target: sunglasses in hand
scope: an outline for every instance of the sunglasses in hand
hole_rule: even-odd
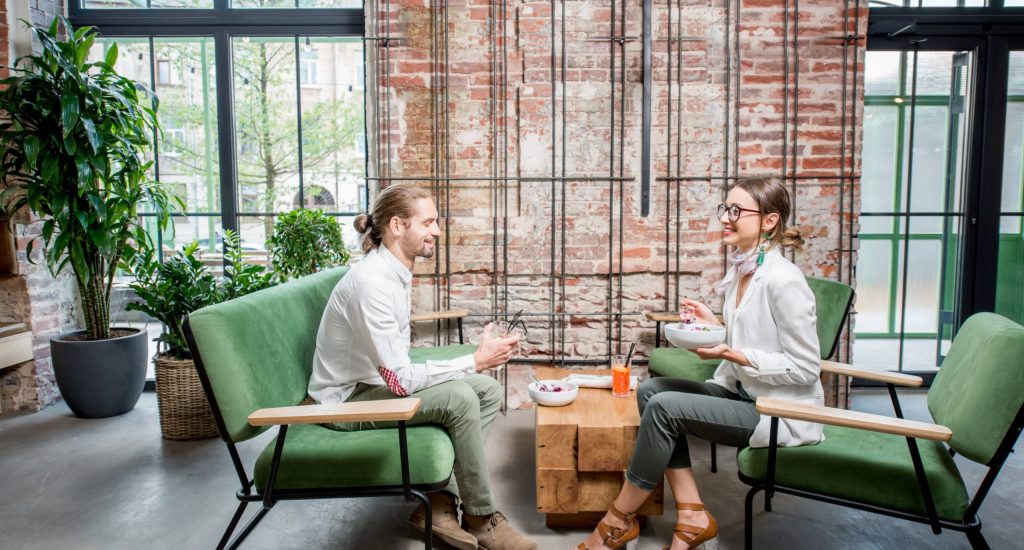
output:
[[[520,327],[523,331],[524,334],[529,333],[523,320],[520,318],[523,312],[523,310],[518,311],[507,324],[504,332],[503,337],[508,337],[511,333],[516,327]]]

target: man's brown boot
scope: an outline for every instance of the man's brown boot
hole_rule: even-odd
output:
[[[476,537],[480,550],[537,550],[538,545],[513,529],[502,513],[496,512],[488,516],[471,516],[463,511],[463,527],[471,534]]]
[[[447,491],[428,493],[428,498],[431,504],[432,512],[432,530],[434,535],[446,543],[460,550],[477,550],[478,542],[475,537],[461,528],[457,512],[456,497]],[[409,518],[409,523],[421,533],[425,532],[425,507],[421,504]]]

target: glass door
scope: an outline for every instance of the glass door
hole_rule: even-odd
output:
[[[969,50],[914,50],[867,52],[865,72],[865,102],[861,199],[854,354],[854,360],[860,367],[927,373],[938,369],[953,336],[958,292],[958,255],[963,215],[963,187],[969,99],[967,95],[973,56]]]
[[[1024,49],[1009,51],[1009,62],[1001,203],[1000,210],[998,260],[996,283],[996,312],[1020,323],[1024,323]]]

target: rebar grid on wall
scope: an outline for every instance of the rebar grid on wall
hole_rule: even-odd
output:
[[[376,146],[376,174],[366,179],[384,184],[401,181],[430,182],[446,231],[451,220],[451,187],[458,182],[488,182],[491,201],[491,312],[475,314],[484,317],[509,315],[509,278],[536,274],[510,272],[509,211],[512,191],[520,194],[523,183],[549,183],[550,228],[548,262],[548,310],[526,313],[549,320],[550,357],[534,359],[570,363],[580,360],[566,355],[567,316],[606,317],[607,354],[622,350],[623,316],[638,317],[642,312],[623,312],[623,243],[626,185],[638,181],[625,170],[626,123],[636,113],[626,112],[627,79],[627,44],[638,39],[627,35],[627,1],[610,0],[609,36],[591,39],[609,42],[609,156],[607,177],[570,175],[567,171],[567,61],[565,0],[549,0],[550,11],[551,157],[550,176],[521,176],[521,165],[511,174],[509,127],[515,114],[510,109],[508,0],[490,3],[487,25],[490,84],[488,118],[490,161],[488,176],[455,176],[451,173],[449,70],[449,9],[447,0],[431,0],[431,125],[433,160],[430,174],[394,176],[392,170],[391,69],[389,47],[395,43],[390,30],[391,0],[386,0],[383,18],[378,21],[374,55],[378,56],[377,99],[376,136],[383,136],[384,146]],[[800,0],[785,0],[783,7],[782,63],[783,67],[782,162],[780,177],[789,184],[793,203],[792,224],[798,216],[797,184],[838,187],[840,205],[837,279],[852,285],[856,274],[852,259],[856,221],[846,208],[853,207],[860,176],[856,173],[856,142],[847,158],[847,133],[857,126],[856,102],[859,78],[861,0],[854,0],[854,30],[850,30],[851,0],[844,0],[842,35],[813,39],[800,36]],[[742,98],[740,37],[741,0],[725,0],[726,33],[725,38],[725,101],[721,173],[685,174],[683,164],[683,44],[706,38],[683,36],[682,0],[668,0],[668,37],[654,37],[647,19],[639,40],[664,43],[667,62],[667,136],[664,154],[666,173],[650,179],[665,186],[665,310],[678,309],[681,298],[683,190],[689,182],[719,183],[723,198],[731,182],[740,178],[739,137]],[[833,44],[842,47],[840,170],[836,176],[813,176],[800,174],[800,48],[806,43]],[[566,297],[567,185],[582,182],[606,182],[608,186],[608,269],[604,311],[568,313]],[[434,307],[449,308],[452,302],[451,240],[444,234],[444,263],[437,254],[433,273]],[[649,117],[645,116],[640,138],[649,143],[651,128]],[[642,49],[642,67],[650,68],[650,48]],[[651,18],[652,0],[642,0],[645,18]],[[644,82],[644,101],[649,102],[651,85]]]

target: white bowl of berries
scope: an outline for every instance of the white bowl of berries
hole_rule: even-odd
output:
[[[666,338],[677,347],[687,349],[707,348],[715,346],[724,342],[726,337],[726,328],[721,326],[697,323],[673,323],[665,325],[664,329]]]
[[[548,381],[531,382],[528,387],[528,391],[532,400],[539,405],[550,406],[563,406],[572,403],[576,398],[578,391],[578,386],[574,383],[557,380],[546,380]]]

